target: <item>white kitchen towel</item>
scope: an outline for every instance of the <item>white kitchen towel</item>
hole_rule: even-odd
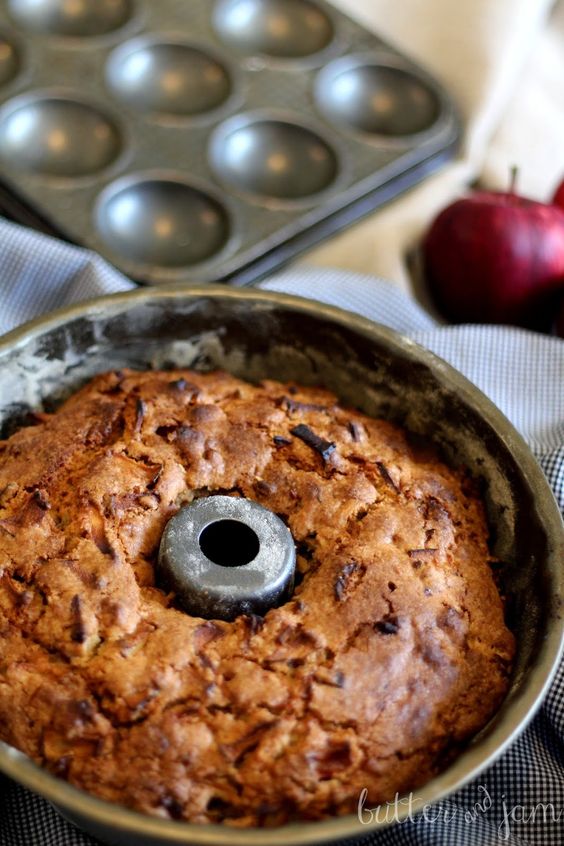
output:
[[[496,402],[526,438],[540,462],[564,511],[564,341],[509,327],[486,326],[439,327],[419,306],[394,286],[375,278],[340,271],[302,268],[270,278],[263,287],[318,299],[355,311],[407,334],[455,365]],[[506,842],[515,846],[562,846],[564,842],[564,664],[533,723],[497,762],[468,787],[436,806],[427,814],[361,840],[374,846],[500,846]],[[50,309],[96,295],[126,290],[134,285],[94,255],[0,220],[0,333]],[[0,846],[92,846],[94,841],[65,822],[47,803],[0,776]]]

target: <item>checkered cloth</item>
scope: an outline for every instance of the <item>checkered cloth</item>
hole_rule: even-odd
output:
[[[315,298],[360,313],[408,335],[453,364],[484,391],[512,421],[527,440],[544,471],[560,505],[564,511],[564,342],[513,328],[476,326],[442,327],[393,286],[379,280],[336,271],[300,268],[272,278],[261,287]],[[496,764],[463,790],[406,823],[367,836],[360,842],[380,846],[491,846],[499,844],[558,846],[564,845],[564,669],[563,665],[536,719]],[[28,231],[0,220],[0,333],[44,311],[88,297],[132,288],[130,282],[94,255]],[[92,846],[94,841],[65,822],[46,802],[0,776],[0,846]]]

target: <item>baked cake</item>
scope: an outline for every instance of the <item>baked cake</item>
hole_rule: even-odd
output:
[[[52,415],[43,414],[0,445],[0,739],[15,746],[56,775],[104,799],[166,818],[254,827],[355,812],[363,788],[371,806],[428,781],[495,712],[507,691],[515,644],[492,573],[484,506],[469,475],[446,466],[434,451],[394,425],[339,406],[330,392],[269,381],[253,386],[224,373],[116,371],[96,377]],[[167,521],[187,502],[214,493],[252,498],[279,515],[289,526],[297,547],[298,579],[292,599],[262,616],[242,616],[230,622],[190,617],[159,581],[156,565],[160,539]]]

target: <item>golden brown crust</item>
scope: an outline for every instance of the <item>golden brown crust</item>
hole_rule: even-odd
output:
[[[372,805],[429,780],[459,745],[486,723],[506,692],[514,647],[488,562],[487,533],[483,507],[467,477],[443,465],[434,452],[412,444],[398,427],[340,407],[327,391],[268,382],[254,387],[224,373],[126,371],[98,376],[54,414],[0,444],[0,737],[74,784],[100,796],[158,815],[200,822],[224,820],[234,825],[269,825],[354,811],[363,787]],[[229,623],[190,618],[155,583],[154,563],[163,526],[185,501],[214,491],[253,498],[285,518],[296,540],[301,581],[291,601],[261,618],[241,617]],[[336,447],[323,451],[291,431],[301,425]]]

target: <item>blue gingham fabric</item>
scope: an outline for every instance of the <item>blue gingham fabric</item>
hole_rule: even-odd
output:
[[[528,442],[543,469],[559,503],[564,512],[564,341],[508,327],[474,325],[443,327],[394,286],[380,280],[340,271],[301,267],[270,278],[262,287],[318,299],[359,313],[408,335],[450,362],[478,386],[501,408]],[[375,846],[497,846],[564,846],[564,668],[563,664],[535,720],[498,761],[469,786],[421,815],[380,832],[370,834],[357,843]],[[127,290],[133,284],[94,254],[32,232],[0,219],[0,334],[37,315],[66,304],[97,295]],[[96,842],[67,823],[43,800],[0,776],[0,846],[91,846]]]

